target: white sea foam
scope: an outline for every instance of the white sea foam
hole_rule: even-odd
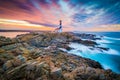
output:
[[[95,40],[95,42],[99,44],[104,43],[111,44],[115,44],[120,42],[120,38],[115,38],[103,36],[101,39],[102,40]]]
[[[109,49],[108,51],[102,51],[106,54],[111,54],[116,55],[120,55],[119,52],[113,49]]]
[[[105,64],[103,64],[101,65],[105,68],[103,69],[110,69],[111,67]]]
[[[82,56],[82,55],[89,54],[100,54],[98,53],[103,54],[109,54],[116,55],[120,55],[118,51],[114,50],[115,49],[103,50],[98,48],[86,46],[81,44],[76,43],[72,43],[68,46],[74,49],[67,52],[71,53]],[[93,49],[90,49],[91,48]]]
[[[73,53],[79,55],[80,53],[84,55],[87,54],[94,54],[100,51],[98,50],[93,48],[93,50],[89,49],[93,47],[89,47],[81,44],[76,43],[72,43],[68,46],[70,47],[74,49],[75,50],[68,51],[69,53]]]
[[[99,40],[95,40],[96,43],[112,43],[112,41],[106,39],[103,39]]]

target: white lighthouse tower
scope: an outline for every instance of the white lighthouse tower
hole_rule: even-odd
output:
[[[62,30],[62,20],[60,20],[59,29],[58,33],[59,31],[61,34]]]
[[[59,25],[60,26],[53,31],[57,32],[61,33],[62,31],[62,20],[58,21],[60,22]]]

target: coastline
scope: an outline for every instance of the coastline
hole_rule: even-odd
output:
[[[0,62],[1,60],[0,67],[0,74],[1,74],[0,78],[4,80],[4,79],[7,80],[7,78],[11,80],[13,80],[18,79],[16,80],[22,79],[26,80],[30,79],[33,80],[38,79],[55,80],[81,80],[79,79],[88,80],[95,79],[99,80],[103,80],[108,79],[106,80],[112,79],[116,79],[116,80],[120,78],[120,75],[115,73],[110,70],[104,70],[101,65],[97,62],[87,58],[85,58],[71,54],[69,54],[63,50],[61,49],[72,50],[72,48],[68,46],[70,42],[79,43],[83,45],[88,46],[89,46],[100,49],[101,50],[108,50],[105,48],[97,47],[94,45],[99,45],[96,42],[87,40],[83,40],[79,38],[79,37],[72,33],[67,32],[59,33],[41,32],[39,33],[35,32],[31,32],[31,33],[19,35],[12,39],[4,37],[0,37]],[[92,36],[90,37],[86,37],[94,40],[100,38],[96,38],[95,35],[89,35],[85,34],[81,36]],[[4,77],[7,76],[6,78]]]

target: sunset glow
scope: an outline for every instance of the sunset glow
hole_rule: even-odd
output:
[[[59,26],[59,20],[62,20],[63,24],[63,31],[120,31],[120,15],[119,17],[120,11],[120,2],[116,0],[103,0],[101,1],[97,0],[91,1],[87,0],[83,1],[85,0],[0,0],[0,29],[12,29],[17,30],[15,29],[21,30],[25,29],[26,30],[52,30]]]
[[[3,27],[0,28],[3,29],[8,29],[6,28],[10,29],[9,28],[11,29],[12,27],[13,30],[19,28],[17,29],[25,30],[23,29],[28,30],[53,30],[53,28],[41,25],[36,24],[32,24],[26,21],[16,20],[2,19],[0,19],[0,23]],[[14,28],[15,27],[17,28]]]

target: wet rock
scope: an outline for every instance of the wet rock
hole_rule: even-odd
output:
[[[87,39],[96,40],[101,39],[98,37],[97,39],[96,35],[92,34],[87,34],[83,33],[79,34],[80,33],[75,33],[75,35],[83,39]]]
[[[61,44],[61,45],[56,46],[64,49],[65,49],[69,51],[70,50],[71,50],[73,49],[66,44],[65,46],[65,44]]]
[[[80,43],[88,46],[92,46],[97,45],[97,43],[89,40],[84,40],[86,41],[83,41]]]
[[[82,41],[81,39],[74,39],[76,40],[72,40],[72,42],[79,43],[83,42]]]
[[[78,43],[88,46],[93,46],[97,45],[97,43],[93,41],[89,40],[84,40],[78,39],[76,40],[71,41],[77,43]]]
[[[108,48],[100,47],[96,47],[96,48],[107,51],[110,49]]]
[[[93,61],[89,59],[88,58],[85,62],[91,67],[93,68],[97,68],[102,69],[102,66],[97,62]]]

